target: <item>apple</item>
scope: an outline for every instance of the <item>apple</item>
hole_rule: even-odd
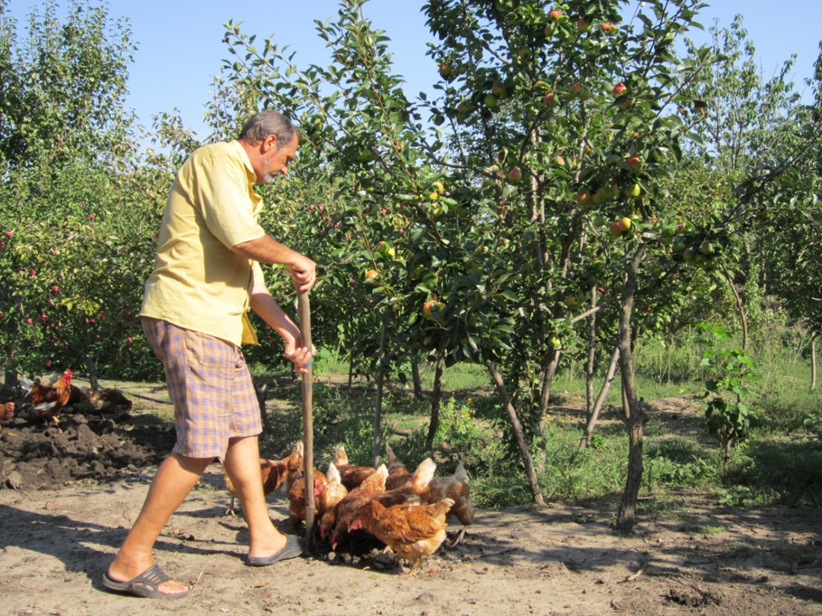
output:
[[[51,359],[48,359],[44,360],[44,365],[47,369],[48,368],[52,365],[52,361]]]
[[[578,204],[584,206],[591,204],[591,197],[589,191],[586,189],[582,189],[575,195],[575,199]]]
[[[33,319],[32,318],[28,318],[25,320],[26,324],[31,324],[33,323]]]
[[[550,92],[545,95],[544,100],[545,104],[550,108],[556,107],[557,102],[556,97],[554,92]]]
[[[89,214],[88,217],[89,220],[91,221],[95,220],[95,215],[93,214]]]
[[[461,115],[467,113],[468,111],[468,106],[466,102],[464,101],[459,102],[456,107],[456,112]]]
[[[41,314],[40,318],[41,322],[45,322],[48,320],[48,316],[45,314]]]
[[[624,83],[620,82],[615,86],[612,91],[612,95],[616,98],[621,97],[627,89]]]
[[[390,245],[383,241],[380,241],[377,245],[377,250],[379,254],[393,258],[396,253],[394,247]]]
[[[610,225],[609,230],[613,237],[620,237],[622,233],[622,230],[620,226],[619,221],[615,221]]]
[[[618,26],[609,22],[604,22],[601,24],[601,28],[605,34],[609,34],[616,31],[618,28]]]
[[[561,341],[558,337],[554,336],[553,336],[549,339],[549,343],[552,348],[557,349],[561,348]]]
[[[624,232],[629,231],[632,225],[632,218],[624,217],[617,221],[618,226],[619,224],[620,231]]]
[[[642,311],[647,314],[648,312],[649,314],[652,310],[651,306],[647,305],[645,305],[642,307]]]
[[[423,308],[423,317],[427,319],[433,319],[435,314],[439,314],[443,312],[445,308],[445,304],[435,299],[425,301]]]
[[[10,238],[13,236],[13,232],[10,230],[5,230],[4,233],[5,236],[9,238]]]
[[[439,197],[439,193],[435,190],[434,190],[427,195],[427,199],[432,202],[436,201]]]
[[[432,183],[432,188],[439,193],[443,193],[444,191],[444,186],[442,182],[438,180]]]
[[[440,75],[444,78],[449,78],[452,74],[452,70],[449,64],[445,63],[439,67],[439,71]]]
[[[489,93],[484,97],[484,101],[487,106],[491,108],[496,108],[498,105],[498,98],[493,93]]]
[[[706,240],[699,246],[699,252],[705,255],[709,255],[713,254],[713,249],[710,241]]]
[[[126,343],[128,344],[132,344],[133,341],[131,337],[127,337],[126,339]]]
[[[557,9],[554,9],[549,11],[547,15],[549,19],[554,21],[559,20],[562,16],[562,12]]]
[[[600,188],[595,191],[591,197],[592,204],[598,205],[604,202],[607,198],[607,194],[604,188]]]
[[[554,162],[559,166],[564,166],[566,162],[564,158],[560,155],[559,155],[555,157]]]
[[[635,152],[627,157],[626,161],[629,167],[635,172],[640,172],[642,168],[642,160]]]
[[[630,198],[638,198],[641,193],[641,187],[637,182],[627,188],[625,192],[625,195]]]
[[[688,263],[694,263],[696,255],[696,251],[691,247],[687,247],[683,252],[683,259]]]
[[[596,214],[593,219],[593,222],[595,226],[599,227],[603,226],[607,222],[605,217],[601,214]]]
[[[515,168],[510,169],[507,175],[507,180],[513,183],[517,183],[521,180],[522,176],[522,171],[517,167],[513,167]]]
[[[36,276],[37,272],[37,270],[35,269],[32,269],[28,271],[31,276]]]
[[[499,83],[495,83],[492,87],[492,92],[496,97],[501,98],[505,98],[507,95],[507,91],[505,87]]]
[[[571,295],[564,297],[564,302],[567,307],[571,308],[575,308],[578,304],[578,298],[575,296]]]
[[[580,33],[585,33],[591,30],[591,24],[583,18],[579,18],[577,22],[577,28]]]
[[[315,204],[310,204],[309,206],[309,210],[312,211],[316,208]]]
[[[53,285],[51,288],[54,293],[58,293],[59,291],[59,286],[57,285]]]
[[[377,271],[373,269],[369,269],[365,274],[366,281],[367,280],[376,279],[379,275]]]

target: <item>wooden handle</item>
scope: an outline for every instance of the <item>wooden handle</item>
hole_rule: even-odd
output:
[[[304,447],[305,507],[306,528],[305,551],[309,554],[312,547],[315,511],[313,448],[313,417],[312,413],[313,393],[312,365],[309,362],[306,373],[302,374],[303,441]],[[308,293],[298,292],[298,309],[301,334],[304,347],[311,348],[310,303]]]

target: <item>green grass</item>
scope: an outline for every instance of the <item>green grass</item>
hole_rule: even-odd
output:
[[[645,428],[645,458],[640,510],[645,515],[677,509],[677,490],[692,489],[713,495],[719,505],[748,506],[783,504],[806,508],[822,508],[822,441],[804,422],[809,417],[822,418],[822,399],[807,391],[807,364],[782,355],[763,371],[781,372],[783,377],[765,396],[755,396],[753,403],[764,409],[749,441],[736,449],[724,474],[719,442],[706,431],[702,412],[682,413],[676,421],[651,413]],[[451,367],[444,372],[441,424],[432,448],[425,445],[431,403],[414,399],[410,387],[392,381],[384,391],[382,437],[410,467],[431,454],[440,464],[438,475],[450,473],[461,460],[471,474],[474,499],[480,508],[530,504],[533,500],[509,426],[483,366],[465,364]],[[604,413],[586,451],[578,448],[584,425],[585,381],[578,368],[561,371],[554,382],[545,446],[541,449],[531,429],[532,449],[540,484],[546,499],[570,504],[617,499],[624,488],[628,448],[625,430],[613,413]],[[314,387],[315,452],[318,467],[328,464],[334,444],[343,442],[353,463],[371,464],[375,383],[359,379],[350,397],[345,382],[347,364],[335,358],[318,356],[314,371],[322,375],[335,374],[338,385],[317,381]],[[694,404],[705,389],[699,373],[697,348],[671,350],[658,343],[637,345],[637,385],[640,396],[647,401],[671,397],[684,397]],[[299,381],[293,382],[287,410],[278,413],[276,434],[266,435],[263,447],[272,452],[285,452],[302,433]],[[620,381],[616,379],[606,402],[621,410]],[[428,364],[420,370],[424,389],[430,391],[434,368]],[[722,529],[706,528],[699,531],[708,535]],[[601,387],[602,375],[595,379],[596,388]],[[677,378],[690,369],[687,378]]]

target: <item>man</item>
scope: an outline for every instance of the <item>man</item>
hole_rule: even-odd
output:
[[[282,114],[269,110],[258,113],[245,124],[237,141],[204,146],[195,151],[179,170],[167,200],[160,231],[154,269],[146,284],[141,320],[149,342],[165,367],[170,397],[174,404],[177,441],[172,454],[160,466],[139,516],[103,580],[105,587],[145,597],[179,598],[191,589],[167,577],[153,561],[152,548],[162,529],[213,460],[223,457],[225,468],[237,490],[249,528],[250,542],[247,564],[261,566],[302,554],[297,537],[280,535],[269,519],[260,476],[258,436],[261,431],[260,414],[251,378],[239,345],[257,342],[246,313],[248,306],[283,337],[286,357],[294,363],[295,371],[305,373],[315,350],[304,347],[298,328],[276,303],[265,284],[259,263],[284,264],[299,292],[309,292],[315,281],[315,262],[270,238],[256,221],[263,204],[252,185],[268,183],[279,174],[285,175],[299,145],[295,126]]]

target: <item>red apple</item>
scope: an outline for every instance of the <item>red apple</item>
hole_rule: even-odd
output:
[[[579,32],[584,33],[588,32],[591,28],[591,24],[583,18],[579,18],[577,22],[577,27]]]
[[[515,183],[519,182],[522,177],[522,172],[517,166],[508,171],[507,177],[510,182]]]
[[[545,104],[549,107],[555,107],[557,103],[555,94],[554,92],[550,92],[545,95],[544,100]]]
[[[624,83],[620,82],[615,86],[614,87],[612,91],[612,95],[616,98],[620,97],[627,89],[627,88]]]
[[[609,22],[604,22],[601,24],[601,28],[605,34],[609,34],[616,31],[619,27]]]
[[[95,215],[93,214],[89,214],[88,217],[89,220],[91,221],[95,220]]]
[[[5,230],[4,233],[5,236],[9,238],[11,238],[13,234],[14,233],[10,230]]]
[[[25,320],[26,324],[31,324],[33,323],[33,319],[32,318],[28,318]]]
[[[31,276],[36,276],[37,272],[37,270],[35,269],[32,269],[28,271]]]
[[[45,322],[48,320],[48,316],[45,314],[41,314],[40,318],[41,322]]]
[[[131,337],[127,337],[126,340],[127,344],[132,344],[133,341]]]
[[[636,153],[629,155],[626,161],[629,167],[635,172],[641,171],[642,167],[642,160]]]
[[[48,368],[52,365],[52,360],[50,359],[46,359],[44,362],[45,367]]]
[[[562,12],[556,9],[552,9],[554,10],[549,11],[547,15],[549,19],[554,20],[554,21],[559,20],[562,16]]]
[[[55,293],[59,292],[59,286],[57,285],[53,285],[51,288],[54,293],[55,291]]]

